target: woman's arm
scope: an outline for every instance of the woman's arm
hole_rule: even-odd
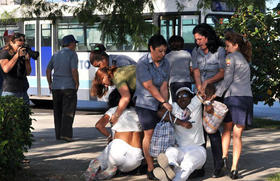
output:
[[[4,73],[6,73],[10,72],[10,71],[15,65],[19,57],[19,52],[17,52],[12,58],[11,60],[5,59],[1,59],[0,62],[1,67]]]
[[[169,111],[173,110],[172,109],[172,107],[167,101],[167,99],[164,99],[167,97],[163,97],[156,87],[153,85],[152,80],[148,80],[148,81],[142,83],[143,87],[149,91],[155,99],[156,99]]]
[[[160,92],[162,96],[165,100],[168,100],[168,82],[166,81],[164,81],[161,86],[160,88]]]
[[[192,128],[192,124],[188,121],[183,121],[179,119],[176,119],[175,115],[174,117],[169,111],[163,119],[165,121],[173,122],[174,123],[175,121],[175,124],[179,125],[188,129]],[[162,118],[166,112],[167,110],[166,108],[162,107],[162,108],[158,110],[157,114],[160,119],[162,119]]]
[[[193,69],[193,74],[196,86],[197,90],[200,91],[201,91],[201,83],[200,74],[200,70],[198,68],[194,68],[196,69]]]
[[[118,90],[121,96],[117,109],[114,114],[113,114],[111,119],[110,122],[114,125],[117,121],[118,119],[126,108],[130,101],[131,97],[130,91],[128,86],[126,85],[122,85]]]
[[[208,84],[211,84],[219,81],[224,78],[224,74],[225,70],[222,68],[220,68],[218,73],[212,77],[208,79],[203,82],[201,88],[204,93],[204,91],[205,89]]]
[[[109,137],[111,135],[109,131],[106,129],[106,125],[109,123],[110,117],[110,116],[106,114],[102,117],[101,117],[95,125],[96,129],[102,134],[106,137]]]

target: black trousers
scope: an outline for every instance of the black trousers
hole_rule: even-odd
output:
[[[53,90],[52,92],[53,96],[53,101],[54,119],[55,129],[56,139],[60,139],[61,136],[72,138],[73,136],[73,131],[72,127],[74,119],[77,103],[77,91],[74,89],[61,89],[57,90]]]
[[[221,135],[219,130],[217,130],[217,132],[213,134],[209,134],[204,130],[205,143],[204,146],[206,149],[207,138],[207,134],[210,140],[211,145],[211,149],[214,163],[214,171],[221,169],[223,167],[222,152],[222,148]]]

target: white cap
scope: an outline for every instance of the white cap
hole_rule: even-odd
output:
[[[184,90],[190,92],[188,93],[194,94],[194,92],[193,92],[187,87],[183,87],[179,88],[176,92],[176,94],[177,96],[179,92],[184,91]]]

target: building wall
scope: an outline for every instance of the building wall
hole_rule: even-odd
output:
[[[20,4],[21,0],[0,0],[0,5],[15,5]]]

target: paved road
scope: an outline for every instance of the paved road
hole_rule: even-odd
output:
[[[25,155],[30,160],[30,164],[25,167],[26,174],[16,180],[33,181],[79,181],[82,174],[86,169],[90,160],[98,155],[103,149],[105,145],[105,140],[100,133],[99,134],[93,126],[101,116],[100,114],[83,111],[78,111],[75,118],[74,127],[74,131],[75,141],[68,143],[55,140],[54,134],[53,117],[51,110],[33,109],[34,115],[33,113],[32,118],[37,119],[33,123],[34,128],[33,133],[35,141],[34,142],[31,149]],[[245,131],[243,142],[244,147],[240,162],[240,171],[242,178],[238,180],[255,181],[265,180],[268,176],[274,173],[280,172],[280,130],[253,129]],[[207,148],[208,156],[206,166],[206,174],[203,178],[195,179],[190,179],[194,181],[204,180],[209,181],[224,181],[231,180],[227,176],[217,179],[210,178],[212,171],[212,161],[209,144]],[[139,181],[146,180],[146,175],[141,175],[139,176],[125,176],[112,179],[113,180],[126,180]]]

